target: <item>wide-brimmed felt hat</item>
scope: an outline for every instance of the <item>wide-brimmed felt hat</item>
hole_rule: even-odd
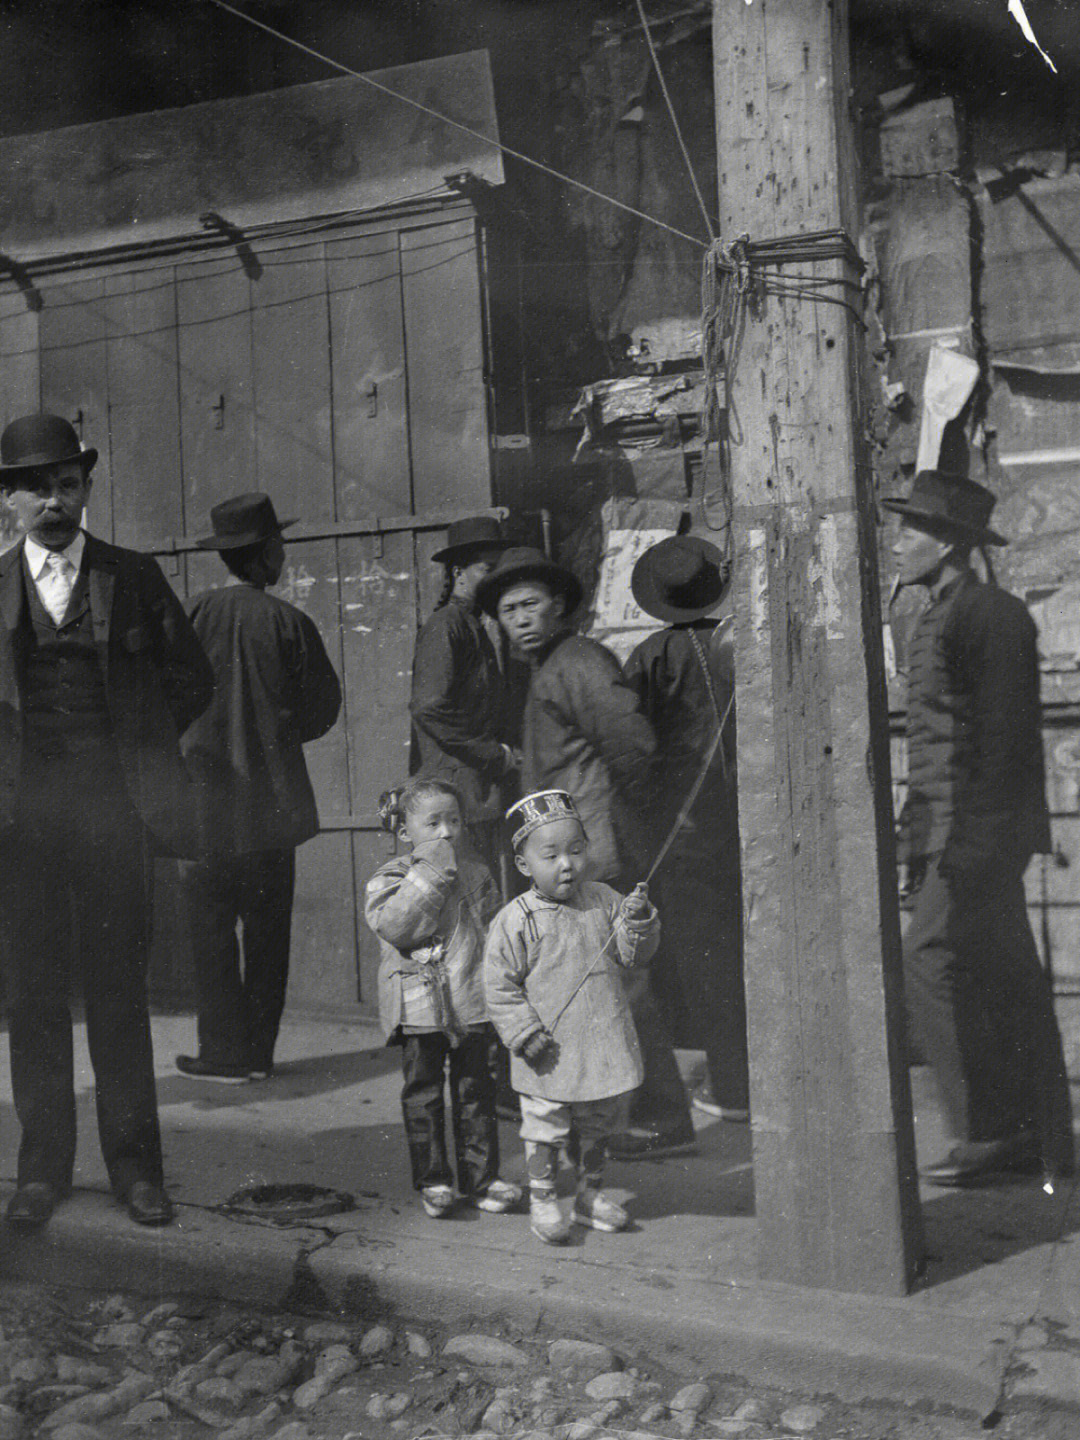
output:
[[[478,516],[455,521],[448,527],[445,546],[431,556],[432,561],[445,564],[462,563],[469,555],[481,550],[504,549],[505,542],[499,521],[492,516]]]
[[[203,549],[221,550],[245,547],[266,541],[297,521],[294,519],[279,521],[270,496],[259,492],[249,492],[226,500],[213,507],[209,513],[214,534],[196,539],[196,544]]]
[[[85,474],[89,473],[98,458],[98,450],[91,447],[83,448],[74,427],[62,417],[45,412],[18,417],[7,425],[0,436],[0,485],[9,483],[20,474],[52,465],[78,461],[83,464]]]
[[[727,588],[730,570],[717,547],[695,536],[676,536],[658,542],[642,554],[635,564],[631,578],[632,594],[639,608],[652,617],[671,623],[702,618],[716,607]]]
[[[486,613],[495,616],[500,597],[512,586],[531,580],[541,581],[555,593],[564,597],[567,615],[573,612],[581,602],[583,594],[581,583],[571,571],[550,560],[538,549],[531,547],[511,547],[503,552],[494,569],[481,583],[477,591],[477,603]]]
[[[997,499],[990,490],[965,476],[934,470],[923,470],[916,475],[908,498],[889,497],[881,500],[881,506],[917,524],[921,522],[934,531],[944,531],[974,545],[1005,545],[1009,542],[987,525]]]

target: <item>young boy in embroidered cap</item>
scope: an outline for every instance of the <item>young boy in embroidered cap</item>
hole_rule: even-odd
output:
[[[480,1210],[503,1214],[521,1202],[521,1189],[498,1178],[499,1154],[493,1066],[495,1039],[486,1015],[481,975],[484,935],[501,898],[486,865],[463,857],[464,823],[460,795],[448,781],[415,780],[401,792],[388,792],[381,811],[390,830],[402,829],[412,852],[394,857],[377,870],[365,889],[365,917],[382,944],[378,981],[380,1019],[389,1044],[402,1046],[402,1105],[414,1184],[427,1215],[444,1219],[457,1203],[446,1147],[444,1089],[449,1081],[458,1188]]]
[[[519,1093],[530,1190],[532,1232],[549,1244],[567,1240],[572,1222],[562,1212],[555,1192],[559,1151],[565,1146],[578,1166],[574,1220],[596,1229],[614,1233],[628,1224],[626,1211],[601,1192],[606,1137],[619,1129],[623,1098],[642,1083],[642,1060],[620,970],[649,960],[659,944],[659,919],[642,886],[625,899],[608,885],[587,879],[588,839],[570,794],[558,789],[529,794],[508,811],[507,819],[518,824],[512,840],[517,868],[533,881],[531,889],[505,906],[493,920],[485,948],[483,976],[488,1013],[511,1055],[511,1086]]]

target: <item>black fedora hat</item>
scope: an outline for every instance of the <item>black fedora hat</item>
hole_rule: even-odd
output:
[[[975,545],[1005,545],[1009,542],[987,525],[997,499],[990,490],[964,476],[936,470],[925,470],[917,473],[908,499],[889,497],[881,500],[881,506],[931,530],[940,530]]]
[[[269,496],[259,492],[250,492],[226,500],[213,507],[209,513],[214,534],[196,540],[198,546],[205,549],[221,550],[237,548],[258,544],[278,534],[287,527],[297,522],[293,519],[279,521]]]
[[[637,606],[651,616],[672,623],[699,619],[715,608],[727,588],[729,568],[717,547],[695,536],[676,536],[658,542],[642,554],[635,564],[631,578],[631,589]]]
[[[74,427],[62,417],[45,412],[19,417],[7,425],[0,436],[0,480],[51,465],[77,461],[83,464],[85,473],[89,473],[98,458],[98,450],[91,447],[83,448]]]
[[[477,516],[453,522],[448,527],[445,546],[431,556],[433,562],[448,564],[459,563],[471,553],[482,550],[503,549],[505,542],[499,521],[492,516]]]
[[[571,571],[551,561],[538,549],[530,547],[513,547],[504,551],[494,569],[481,583],[477,591],[477,603],[488,614],[495,615],[500,597],[512,586],[530,580],[541,581],[564,599],[568,615],[580,604],[583,594],[581,583]]]

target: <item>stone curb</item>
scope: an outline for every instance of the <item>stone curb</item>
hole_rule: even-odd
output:
[[[937,1405],[985,1417],[998,1406],[1014,1327],[999,1315],[980,1317],[935,1308],[917,1300],[893,1300],[765,1284],[712,1283],[619,1263],[617,1255],[568,1260],[539,1246],[496,1252],[442,1225],[430,1239],[411,1230],[399,1244],[352,1229],[286,1229],[240,1222],[211,1211],[181,1205],[176,1225],[162,1230],[138,1229],[117,1206],[97,1194],[80,1193],[60,1208],[44,1232],[7,1239],[2,1274],[26,1282],[129,1291],[152,1297],[190,1295],[260,1308],[284,1307],[352,1313],[371,1320],[391,1315],[455,1325],[506,1322],[520,1330],[580,1335],[630,1353],[639,1350],[684,1375],[725,1374],[856,1403],[866,1399]]]

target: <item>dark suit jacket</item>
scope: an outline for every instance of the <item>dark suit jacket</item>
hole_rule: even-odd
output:
[[[181,604],[151,557],[118,548],[87,534],[84,554],[96,646],[105,680],[106,698],[129,798],[153,840],[165,854],[192,854],[194,835],[194,812],[190,783],[180,754],[179,735],[209,703],[214,685],[213,674]],[[0,831],[13,825],[22,764],[21,649],[30,635],[23,575],[21,542],[0,556]]]
[[[589,840],[590,876],[595,879],[615,882],[636,860],[635,851],[640,848],[633,815],[647,801],[657,738],[614,655],[599,643],[581,635],[564,632],[533,658],[533,672],[524,714],[522,792],[553,788],[566,789],[574,798]]]
[[[294,848],[317,833],[319,822],[302,746],[326,733],[336,721],[341,707],[341,687],[316,627],[308,616],[281,598],[245,584],[232,584],[192,597],[188,612],[218,681],[213,701],[183,737],[183,751],[197,788],[201,847],[206,854],[240,854],[260,850]]]
[[[1006,874],[1025,867],[1032,854],[1049,852],[1051,844],[1042,735],[1037,630],[1025,603],[995,584],[985,584],[969,570],[941,593],[920,616],[909,649],[908,702],[908,796],[900,822],[899,857],[906,862],[942,853],[942,873],[961,881],[991,883],[995,868]]]
[[[646,810],[654,849],[676,821],[699,776],[705,757],[715,740],[718,721],[715,707],[726,717],[724,733],[689,816],[675,836],[672,856],[703,857],[708,864],[737,865],[739,841],[737,825],[735,715],[730,703],[734,686],[734,660],[730,628],[711,619],[657,630],[638,645],[628,659],[623,671],[656,735],[657,754]],[[690,634],[695,630],[709,669],[715,706]]]
[[[504,808],[498,783],[507,768],[502,742],[507,739],[506,686],[493,645],[478,614],[463,602],[452,596],[444,606],[434,612],[418,633],[413,664],[411,697],[412,737],[409,773],[424,779],[443,779],[459,788],[468,821],[500,819]]]

